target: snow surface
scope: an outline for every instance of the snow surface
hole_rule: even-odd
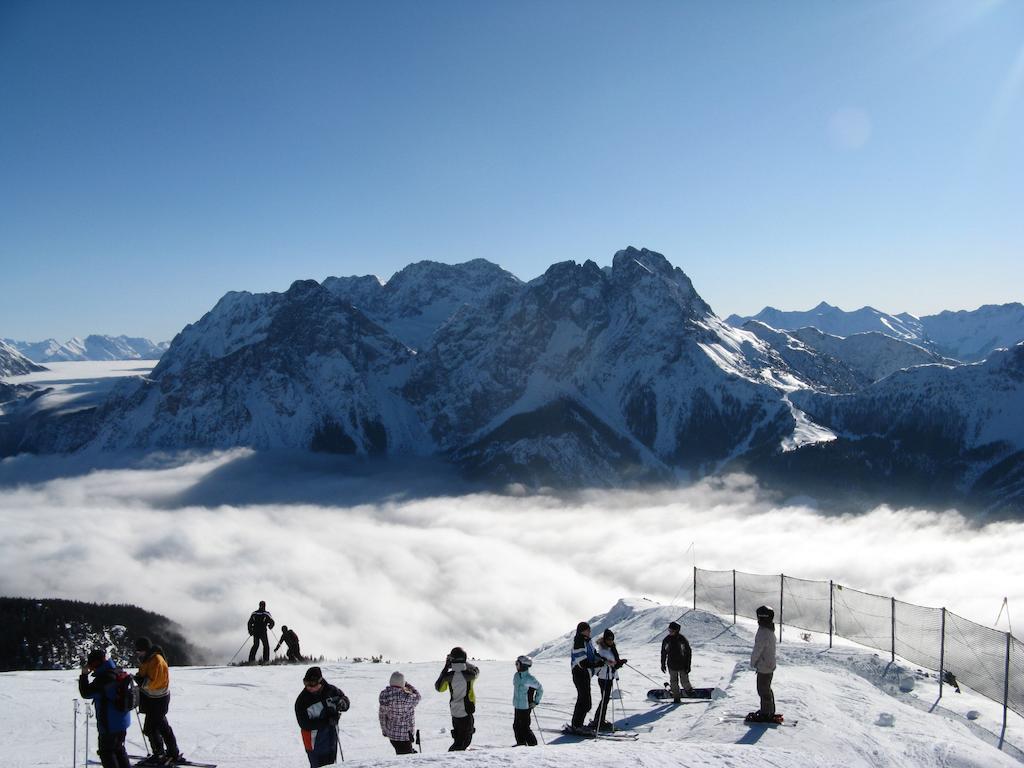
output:
[[[48,410],[57,413],[67,413],[96,405],[103,401],[112,390],[126,379],[148,375],[156,364],[155,360],[96,361],[51,362],[47,364],[47,370],[5,378],[7,384],[29,384],[49,391],[34,400],[31,406],[34,411]]]
[[[425,695],[416,713],[424,750],[417,763],[482,766],[638,766],[729,767],[870,766],[988,768],[1017,765],[1024,757],[1011,743],[1023,732],[1021,719],[1012,714],[1007,745],[997,750],[1000,708],[966,689],[934,703],[937,686],[927,673],[854,646],[828,648],[826,638],[800,635],[787,627],[774,684],[778,707],[797,727],[772,728],[720,721],[720,715],[757,708],[753,673],[748,666],[753,630],[744,620],[735,626],[712,614],[636,599],[619,601],[606,615],[592,619],[596,632],[609,625],[615,629],[620,652],[630,665],[622,670],[613,721],[641,732],[637,742],[585,741],[542,730],[545,746],[512,749],[512,661],[481,660],[474,749],[462,754],[449,754],[447,695],[431,690],[441,663],[377,664],[347,660],[320,663],[326,679],[343,689],[353,702],[340,727],[345,760],[362,766],[408,761],[394,756],[377,723],[377,695],[396,668]],[[292,707],[301,688],[302,666],[172,668],[172,702],[169,717],[185,755],[227,768],[307,765]],[[6,726],[3,766],[67,766],[72,759],[76,671],[0,673],[0,714]],[[712,701],[688,701],[679,707],[646,701],[646,691],[662,682],[657,659],[666,624],[676,618],[694,647],[693,683],[720,688]],[[533,670],[546,689],[537,713],[542,727],[556,729],[569,719],[575,696],[567,664],[569,633],[538,648]],[[143,752],[140,728],[134,723],[128,737],[129,752]],[[82,765],[85,719],[78,715],[78,765]],[[918,682],[913,691],[899,694],[899,678],[912,675]],[[965,719],[971,709],[980,713],[976,722]],[[416,638],[410,631],[410,653]]]

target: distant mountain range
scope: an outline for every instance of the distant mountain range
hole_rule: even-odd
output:
[[[976,362],[984,359],[995,349],[1011,347],[1024,338],[1024,305],[1017,303],[998,305],[985,305],[973,311],[945,311],[938,314],[919,317],[906,313],[891,315],[869,307],[847,312],[822,301],[817,307],[807,311],[781,311],[772,307],[766,307],[756,315],[748,317],[732,315],[726,321],[740,328],[752,319],[779,330],[797,330],[808,327],[840,337],[869,332],[875,332],[920,345],[938,354],[964,362]]]
[[[682,271],[652,250],[628,248],[615,254],[610,268],[563,261],[528,283],[483,260],[454,265],[423,262],[408,266],[384,283],[370,276],[296,282],[284,293],[229,293],[202,318],[178,334],[150,376],[125,380],[100,406],[58,416],[8,403],[0,428],[6,452],[253,447],[258,449],[291,448],[380,457],[436,456],[454,463],[468,475],[498,485],[577,487],[677,481],[733,470],[752,471],[786,493],[814,492],[859,503],[867,498],[970,506],[994,515],[1024,512],[1024,346],[1017,345],[970,366],[894,330],[839,334],[803,327],[790,331],[751,320],[736,328],[718,318]],[[966,338],[980,338],[993,321],[980,311],[957,321]]]
[[[0,340],[0,377],[15,376],[46,370],[44,366],[38,365],[24,355],[15,348]]]
[[[123,336],[90,335],[83,339],[76,337],[62,344],[53,339],[37,342],[28,342],[9,339],[2,339],[5,343],[18,351],[30,360],[39,363],[93,360],[98,361],[148,359],[159,359],[169,346],[169,342],[155,343],[148,339]]]

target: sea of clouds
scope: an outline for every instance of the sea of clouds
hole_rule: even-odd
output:
[[[295,627],[307,652],[334,657],[382,653],[391,660],[434,660],[458,643],[476,657],[510,658],[572,629],[576,622],[608,610],[620,596],[642,596],[687,607],[693,566],[823,579],[925,605],[943,606],[977,622],[992,625],[1005,595],[1012,607],[1024,605],[1024,522],[1000,522],[978,527],[954,511],[877,508],[857,515],[828,515],[808,503],[784,502],[763,492],[752,478],[738,475],[704,481],[686,488],[546,494],[497,494],[467,489],[439,467],[414,462],[400,469],[307,454],[262,454],[239,450],[199,455],[109,459],[22,456],[0,462],[0,595],[132,603],[180,622],[189,637],[223,663],[246,641],[245,620],[262,598],[279,623]]]

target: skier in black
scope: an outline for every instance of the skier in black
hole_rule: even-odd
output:
[[[282,631],[280,639],[274,649],[275,653],[283,642],[287,647],[286,656],[289,661],[296,662],[302,661],[302,657],[299,645],[299,639],[296,633],[286,625],[282,625]]]
[[[592,706],[592,678],[598,668],[604,666],[604,661],[597,653],[591,641],[591,627],[587,622],[581,621],[577,626],[570,658],[572,678],[577,691],[577,698],[571,722],[572,728],[578,729],[583,727],[585,718]]]
[[[269,640],[267,635],[268,630],[276,626],[271,615],[266,609],[265,601],[260,601],[258,609],[251,614],[248,623],[248,632],[253,638],[253,644],[249,656],[249,662],[254,663],[259,643],[263,643],[263,663],[268,663],[270,656]]]
[[[687,639],[681,633],[681,626],[673,620],[668,626],[668,634],[663,640],[661,648],[661,669],[663,673],[668,672],[670,677],[670,687],[673,698],[673,703],[681,704],[680,687],[690,696],[693,691],[688,676],[691,670],[692,651]]]

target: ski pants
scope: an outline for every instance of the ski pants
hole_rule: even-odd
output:
[[[688,677],[688,672],[681,670],[670,669],[669,670],[670,689],[674,699],[680,698],[680,689],[688,693],[693,690]]]
[[[302,661],[302,657],[299,645],[295,644],[294,646],[290,645],[286,645],[286,657],[289,661],[298,662]]]
[[[312,731],[302,730],[303,743],[311,768],[318,768],[336,763],[338,750],[338,739],[337,728],[335,724]]]
[[[594,722],[598,728],[608,720],[608,714],[609,704],[613,687],[615,681],[611,679],[598,678],[598,682],[601,693],[601,699],[596,712]]]
[[[532,709],[520,709],[516,708],[514,716],[513,729],[517,746],[523,745],[530,746],[536,746],[538,742],[536,736],[533,732],[531,726]]]
[[[773,677],[773,673],[762,673],[758,672],[756,675],[756,689],[760,699],[760,711],[763,716],[770,717],[775,715],[775,701],[771,686]]]
[[[413,746],[413,742],[411,740],[401,741],[397,741],[393,739],[389,740],[395,751],[396,755],[414,754],[415,750]]]
[[[452,717],[452,732],[453,742],[448,751],[464,751],[470,746],[475,729],[474,726],[474,716],[470,714],[464,717]]]
[[[149,742],[153,755],[177,755],[179,752],[174,733],[166,717],[169,709],[170,695],[159,697],[151,697],[143,694],[140,699],[140,712],[145,715],[143,732]]]
[[[572,679],[577,691],[577,699],[572,717],[571,724],[574,728],[583,727],[585,718],[592,706],[592,676],[590,670],[577,666],[572,668]]]
[[[249,656],[249,661],[252,662],[255,660],[259,645],[262,641],[263,647],[263,651],[262,658],[264,662],[268,662],[270,657],[270,650],[268,638],[266,630],[262,630],[264,632],[253,635],[253,644]]]
[[[108,733],[99,732],[98,737],[97,753],[103,768],[132,768],[125,747],[126,730],[118,732]]]

